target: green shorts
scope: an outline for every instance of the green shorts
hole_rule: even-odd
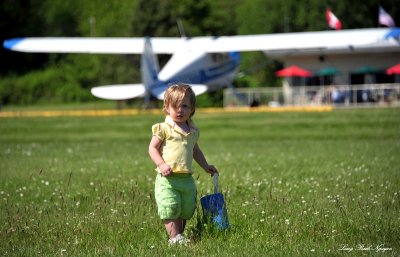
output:
[[[174,219],[181,218],[187,220],[191,218],[194,214],[196,207],[196,200],[197,194],[195,182],[191,174],[172,174],[166,177],[162,176],[161,174],[157,174],[155,185],[155,197],[158,208],[158,214],[162,220],[169,219]]]

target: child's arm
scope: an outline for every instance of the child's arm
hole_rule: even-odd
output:
[[[159,149],[162,143],[162,142],[158,137],[154,136],[153,136],[149,145],[149,154],[154,163],[155,163],[161,172],[163,176],[167,176],[171,174],[172,172],[172,170],[169,165],[166,164],[160,154]]]
[[[197,143],[196,143],[193,150],[193,157],[200,166],[208,173],[212,175],[213,175],[216,173],[218,173],[218,171],[213,165],[209,165],[203,153]]]

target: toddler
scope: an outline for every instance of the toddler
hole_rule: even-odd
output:
[[[153,136],[149,145],[149,154],[151,158],[156,165],[157,174],[155,184],[155,197],[158,209],[158,214],[163,221],[169,237],[169,244],[185,244],[190,241],[183,236],[186,223],[194,214],[196,207],[196,200],[197,194],[195,182],[192,176],[192,162],[193,158],[207,173],[213,175],[219,171],[212,165],[209,165],[197,142],[199,138],[199,129],[195,127],[191,119],[195,112],[195,106],[196,100],[194,92],[189,85],[183,84],[176,84],[169,87],[166,91],[164,97],[164,111],[166,115],[165,122],[156,124],[152,126],[152,132]]]

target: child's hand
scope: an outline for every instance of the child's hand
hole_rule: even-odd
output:
[[[218,175],[218,171],[215,166],[211,165],[209,165],[206,170],[206,172],[210,174],[212,177],[216,172]]]
[[[172,173],[172,169],[171,168],[168,164],[164,163],[158,166],[158,167],[161,172],[163,176],[167,176],[171,174]]]

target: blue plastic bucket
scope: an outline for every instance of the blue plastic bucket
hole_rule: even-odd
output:
[[[225,202],[222,193],[216,193],[214,194],[205,196],[200,199],[204,216],[206,217],[207,221],[211,222],[211,223],[216,225],[220,230],[226,229],[229,227],[229,223]]]

